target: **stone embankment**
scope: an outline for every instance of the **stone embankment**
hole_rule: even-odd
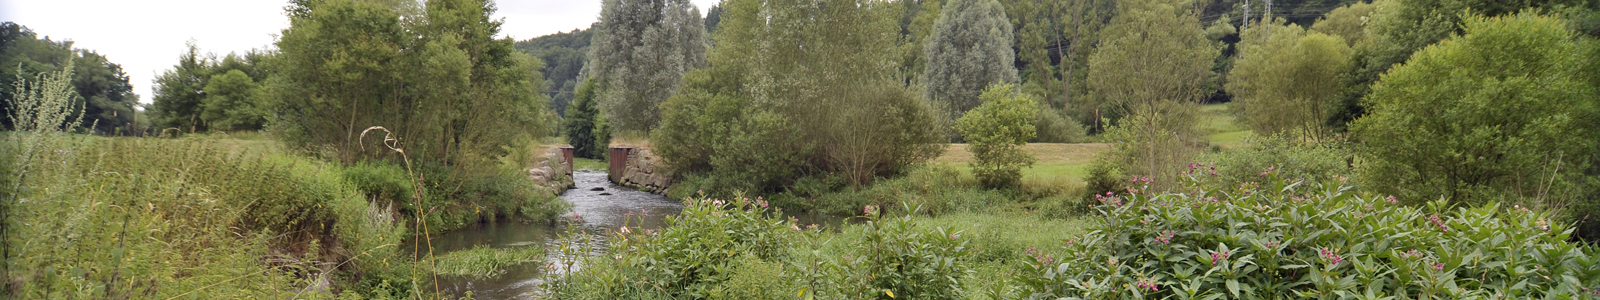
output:
[[[539,158],[535,166],[529,169],[529,175],[536,185],[541,187],[554,194],[559,194],[574,185],[571,175],[571,166],[565,157],[561,149],[557,147],[551,147],[546,150],[546,154]]]
[[[653,193],[662,194],[671,186],[673,175],[668,167],[648,149],[642,148],[634,148],[627,152],[626,166],[619,179],[618,184]]]

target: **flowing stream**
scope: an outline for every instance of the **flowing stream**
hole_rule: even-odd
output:
[[[665,217],[680,214],[684,206],[680,202],[661,195],[636,190],[611,183],[604,172],[574,172],[575,187],[562,193],[559,197],[573,204],[573,210],[562,217],[571,220],[574,214],[579,215],[578,230],[592,237],[593,254],[606,252],[608,233],[626,224],[631,230],[658,230],[665,226]],[[456,230],[433,235],[431,241],[437,255],[479,246],[498,248],[541,246],[547,249],[547,257],[551,257],[559,244],[558,238],[567,231],[567,224],[500,222],[479,224]],[[474,299],[534,299],[533,294],[538,292],[544,275],[538,264],[526,264],[506,269],[504,274],[490,278],[440,277],[439,287],[443,293],[460,296],[471,290]],[[813,214],[786,213],[785,217],[794,217],[802,224],[820,224],[829,228],[839,228],[846,218]]]
[[[559,196],[573,205],[573,211],[562,217],[571,219],[573,212],[581,217],[580,231],[594,237],[596,253],[605,251],[607,232],[623,225],[625,218],[630,229],[658,229],[665,225],[665,216],[678,214],[684,207],[681,203],[663,196],[616,185],[610,182],[605,172],[575,172],[574,176],[575,188],[566,191]],[[499,248],[543,246],[547,249],[555,249],[560,235],[566,232],[566,225],[555,225],[543,223],[527,224],[516,222],[500,222],[479,224],[461,229],[434,235],[432,241],[435,251],[440,254],[480,246]],[[505,274],[491,278],[440,278],[439,282],[442,292],[459,296],[470,290],[476,299],[532,299],[530,294],[537,291],[543,275],[537,264],[526,264],[507,269]]]

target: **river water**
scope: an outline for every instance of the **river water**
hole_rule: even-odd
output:
[[[636,190],[611,183],[604,172],[575,172],[574,187],[562,193],[559,197],[573,204],[573,210],[562,217],[573,221],[573,213],[578,216],[576,224],[579,231],[592,237],[593,254],[604,253],[609,232],[616,230],[625,224],[632,230],[658,230],[666,225],[665,218],[679,214],[683,209],[681,202],[664,196]],[[476,246],[499,248],[542,246],[546,249],[558,249],[560,236],[568,231],[566,224],[500,222],[478,224],[457,230],[433,235],[431,241],[436,254],[469,249]],[[471,290],[474,298],[487,300],[506,299],[533,299],[545,275],[537,264],[527,264],[506,269],[504,274],[491,278],[439,277],[439,287],[443,293],[460,296]],[[786,212],[784,217],[793,217],[802,224],[819,224],[827,228],[838,229],[845,221],[844,217]],[[555,251],[547,250],[547,257],[553,257]]]
[[[619,186],[610,182],[605,172],[576,172],[574,176],[575,188],[566,191],[559,197],[573,204],[573,211],[563,217],[571,219],[574,213],[581,218],[579,230],[594,237],[596,253],[605,251],[607,232],[623,226],[625,218],[630,229],[658,229],[665,225],[665,217],[678,214],[684,208],[681,203],[663,196]],[[457,230],[434,235],[432,241],[436,253],[445,253],[480,246],[499,248],[542,246],[548,249],[556,249],[559,236],[567,231],[566,224],[556,225],[543,223],[525,224],[518,222],[482,223]],[[439,278],[441,291],[459,296],[470,290],[476,299],[532,299],[543,277],[542,271],[537,264],[527,264],[507,269],[505,274],[492,278]]]

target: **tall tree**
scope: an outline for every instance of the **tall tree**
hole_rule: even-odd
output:
[[[932,115],[927,103],[903,85],[896,46],[902,10],[891,3],[867,0],[731,0],[723,3],[724,12],[708,67],[686,75],[684,91],[663,104],[663,126],[651,135],[657,151],[682,172],[706,174],[726,190],[775,191],[801,176],[810,174],[842,176],[854,184],[866,184],[877,176],[895,174],[938,153]]]
[[[73,48],[73,41],[54,41],[47,37],[40,38],[36,33],[21,25],[4,21],[0,26],[0,84],[8,87],[19,78],[32,78],[35,74],[60,71],[70,60],[74,66],[72,84],[77,97],[74,104],[81,108],[83,114],[79,128],[92,128],[100,134],[127,133],[135,130],[134,117],[138,99],[127,76],[120,65],[112,62],[105,56],[91,50]],[[8,115],[12,96],[9,88],[0,89],[0,112]],[[4,117],[0,123],[8,127],[12,121]]]
[[[1137,167],[1129,174],[1156,177],[1177,174],[1176,168],[1188,159],[1189,152],[1183,150],[1196,144],[1199,138],[1192,131],[1194,119],[1193,107],[1205,94],[1205,85],[1215,79],[1212,68],[1219,51],[1214,42],[1207,39],[1195,12],[1185,2],[1166,0],[1121,1],[1118,14],[1103,34],[1102,44],[1090,58],[1089,85],[1106,100],[1100,107],[1122,115],[1133,115],[1138,117],[1114,121],[1129,135],[1121,147],[1128,147],[1129,162]]]
[[[574,149],[574,155],[578,157],[598,159],[606,155],[605,148],[610,142],[610,134],[602,123],[604,122],[595,102],[595,82],[589,79],[579,86],[572,103],[563,120],[564,131],[568,142]]]
[[[1237,98],[1233,108],[1241,111],[1245,121],[1255,133],[1262,135],[1290,134],[1294,137],[1319,138],[1326,132],[1323,124],[1335,105],[1340,88],[1338,78],[1348,62],[1350,51],[1343,38],[1303,29],[1298,25],[1284,24],[1286,20],[1280,18],[1270,23],[1257,23],[1244,33],[1239,46],[1242,57],[1228,76],[1227,90]]]
[[[677,91],[685,73],[706,64],[705,54],[707,46],[705,26],[698,9],[687,0],[607,0],[602,3],[601,21],[592,28],[595,35],[587,66],[588,77],[600,81],[599,103],[605,114],[618,130],[643,132],[652,130],[661,120],[659,105]]]
[[[925,96],[943,111],[945,122],[951,122],[983,102],[979,97],[985,87],[995,84],[1013,84],[1019,81],[1017,71],[1014,66],[1015,56],[1012,47],[1014,39],[1012,26],[1002,5],[997,0],[954,0],[943,7],[925,49],[927,68],[923,76]]]
[[[490,19],[496,7],[486,0],[429,0],[418,15],[402,18],[403,9],[367,1],[329,0],[298,0],[289,9],[291,25],[278,41],[277,73],[270,90],[279,103],[274,109],[284,136],[291,145],[332,150],[342,161],[388,157],[394,153],[361,146],[360,133],[371,126],[386,126],[405,142],[408,157],[464,167],[506,154],[516,141],[547,134],[553,116],[547,114],[539,61],[515,50],[510,39],[494,39],[502,23]]]

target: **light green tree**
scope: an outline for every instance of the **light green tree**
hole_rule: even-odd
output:
[[[619,131],[650,132],[660,121],[660,104],[677,91],[685,73],[706,64],[705,54],[708,42],[704,23],[698,9],[687,0],[607,0],[602,3],[601,21],[592,28],[594,33],[585,76],[599,81],[598,101],[603,112]]]
[[[1013,29],[1002,5],[997,0],[953,0],[942,7],[941,12],[925,48],[927,63],[923,77],[924,87],[924,96],[944,111],[946,120],[954,120],[981,103],[980,95],[983,89],[993,84],[1017,83],[1019,79],[1014,64],[1015,59]]]
[[[1454,203],[1505,201],[1546,208],[1573,198],[1587,164],[1595,158],[1600,120],[1593,69],[1585,69],[1593,58],[1562,20],[1523,12],[1514,16],[1466,18],[1465,32],[1417,52],[1406,64],[1394,68],[1373,86],[1367,103],[1368,115],[1351,123],[1351,133],[1364,145],[1359,153],[1364,163],[1359,166],[1363,179],[1381,193],[1391,193],[1413,203],[1445,198]]]
[[[1378,0],[1373,2],[1357,2],[1334,9],[1313,23],[1310,29],[1316,31],[1342,38],[1348,45],[1353,47],[1359,42],[1365,40],[1365,34],[1367,26],[1373,19],[1378,11],[1394,9],[1395,0]]]
[[[956,128],[969,143],[975,160],[971,165],[973,173],[985,186],[993,188],[1015,187],[1022,177],[1020,172],[1022,168],[1030,167],[1036,159],[1019,148],[1024,145],[1037,134],[1034,125],[1038,118],[1036,111],[1038,104],[1027,95],[1016,93],[1013,85],[994,85],[984,90],[981,98],[985,102],[956,121]]]
[[[1209,41],[1195,13],[1185,2],[1165,0],[1138,0],[1119,3],[1119,13],[1101,34],[1102,44],[1089,59],[1089,84],[1105,101],[1098,106],[1115,115],[1139,117],[1112,119],[1125,135],[1117,147],[1124,148],[1122,161],[1130,166],[1124,173],[1130,175],[1156,177],[1172,176],[1196,152],[1193,148],[1202,140],[1193,130],[1195,104],[1206,92],[1205,86],[1215,79],[1212,68],[1219,51],[1214,41]]]
[[[1243,120],[1257,134],[1270,136],[1284,134],[1300,138],[1319,139],[1329,132],[1323,125],[1336,105],[1341,86],[1338,77],[1348,63],[1350,50],[1343,39],[1313,31],[1308,32],[1297,25],[1287,24],[1280,18],[1271,23],[1257,23],[1244,32],[1238,45],[1241,56],[1228,76],[1227,90],[1237,98],[1231,105],[1243,115]]]

